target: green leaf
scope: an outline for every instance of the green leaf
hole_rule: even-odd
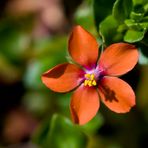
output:
[[[76,127],[71,123],[71,121],[64,117],[59,115],[54,115],[52,119],[50,129],[51,127],[51,129],[49,133],[49,138],[50,144],[49,142],[49,147],[60,148],[85,148],[87,143],[86,141],[87,139],[85,135]]]
[[[146,17],[143,17],[142,22],[148,22],[148,16],[144,16]]]
[[[84,133],[89,134],[95,134],[102,125],[103,125],[104,121],[103,116],[101,114],[97,114],[91,121],[86,124],[80,127],[83,129]]]
[[[145,6],[144,4],[144,11],[147,12],[148,12],[148,2]]]
[[[148,22],[142,22],[144,23],[139,23],[140,26],[144,29],[148,29]]]
[[[143,18],[144,17],[144,13],[141,13],[131,12],[130,16],[131,18],[132,19],[136,21],[136,22],[140,22]]]
[[[145,13],[144,7],[143,4],[136,4],[138,5],[134,5],[133,10],[135,13]]]
[[[137,30],[138,31],[145,30],[145,29],[144,25],[139,25],[141,24],[134,21],[136,20],[130,19],[126,19],[125,22],[126,26],[131,30]]]
[[[34,133],[32,137],[33,144],[34,143],[35,143],[40,146],[42,146],[42,148],[47,148],[45,147],[44,147],[46,143],[48,133],[50,129],[50,123],[51,119],[45,119],[47,120],[43,122],[37,129]]]
[[[72,124],[70,120],[60,115],[56,114],[52,117],[50,124],[46,124],[46,129],[44,126],[43,132],[38,132],[40,133],[38,137],[37,134],[34,139],[34,141],[42,146],[42,148],[77,148],[86,148],[87,142],[87,138],[85,134],[81,132],[80,128],[77,126]],[[45,132],[45,128],[47,131],[49,132]],[[41,138],[42,144],[40,141]],[[43,140],[44,138],[44,142]]]
[[[97,29],[99,29],[99,25],[102,20],[107,16],[110,14],[111,14],[112,10],[113,2],[114,4],[115,0],[94,0],[93,6],[94,10],[94,13],[95,21]]]
[[[132,1],[132,0],[116,0],[116,2],[114,4],[112,14],[113,12],[113,15],[118,22],[123,23],[125,19],[129,18],[130,13],[132,9],[133,4]]]
[[[147,2],[147,0],[133,0],[133,4],[135,5],[146,4]]]
[[[69,107],[68,107],[70,102],[71,94],[72,93],[66,93],[64,94],[60,95],[62,94],[57,94],[56,103],[56,104],[58,108],[60,113],[65,115],[68,116],[69,116]]]
[[[127,19],[123,22],[127,25],[127,27],[131,28],[132,27],[137,26],[137,22],[136,24],[135,20],[131,19]]]
[[[140,30],[138,31],[143,30],[145,30],[145,33],[147,29],[148,31],[148,22],[146,21],[141,21],[140,23],[136,23],[135,21],[131,19],[129,19],[125,20],[125,22],[126,26],[130,28],[131,29],[136,30]]]
[[[109,16],[104,20],[100,23],[99,29],[100,31],[100,35],[102,36],[103,40],[103,42],[107,45],[116,41],[116,42],[121,40],[122,38],[122,34],[121,34],[117,32],[118,26],[118,24],[114,17],[111,15]]]
[[[127,31],[124,37],[124,41],[128,42],[129,43],[134,43],[140,41],[144,38],[145,31],[139,31],[130,29],[130,30]]]

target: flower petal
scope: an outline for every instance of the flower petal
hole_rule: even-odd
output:
[[[67,63],[63,63],[65,64],[60,64],[51,69],[43,74],[42,77],[42,82],[50,89],[57,92],[65,92],[69,91],[73,89],[80,84],[82,78],[83,72],[80,68],[75,65]]]
[[[101,81],[99,87],[99,92],[102,102],[111,110],[117,113],[124,113],[128,112],[131,108],[131,107],[135,105],[135,95],[131,87],[124,81],[118,78],[114,77],[103,77]]]
[[[74,60],[76,62],[85,67],[91,67],[96,66],[96,64],[98,56],[98,44],[96,40],[90,33],[85,30],[80,26],[75,26],[73,30],[69,40],[69,53]]]
[[[82,125],[86,123],[92,119],[96,114],[98,110],[100,105],[99,98],[97,91],[95,87],[87,87],[82,85],[77,89],[76,89],[72,96],[71,102],[70,105],[71,114],[73,122],[78,124]]]
[[[99,65],[104,68],[107,75],[117,76],[120,75],[124,74],[131,70],[136,64],[138,60],[139,54],[137,48],[133,45],[125,43],[116,43],[111,45],[102,53],[102,54],[99,61]]]

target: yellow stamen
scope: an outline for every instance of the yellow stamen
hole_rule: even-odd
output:
[[[92,86],[92,81],[90,80],[89,79],[88,86]]]
[[[96,80],[93,80],[92,83],[93,86],[96,86],[97,85]]]
[[[89,74],[85,74],[85,78],[89,78],[88,79],[92,76]]]
[[[91,74],[90,76],[90,80],[94,80],[95,77],[94,74]]]
[[[87,86],[89,81],[90,80],[85,80],[84,82],[84,86]]]
[[[93,74],[86,74],[84,75],[86,79],[85,78],[84,85],[85,86],[90,86],[88,87],[95,86],[97,85],[97,83],[95,79],[95,75]]]

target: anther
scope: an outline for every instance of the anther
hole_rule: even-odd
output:
[[[93,80],[92,83],[93,86],[96,86],[97,84],[95,80]]]
[[[95,75],[93,74],[85,74],[84,77],[86,78],[84,82],[84,86],[90,86],[88,87],[95,86],[97,85],[97,83],[95,79]]]
[[[90,80],[89,79],[88,86],[92,86],[92,81]]]
[[[89,81],[90,80],[85,80],[84,82],[84,86],[87,86]]]
[[[91,74],[90,76],[90,80],[94,80],[95,77],[94,74]]]
[[[89,79],[91,76],[90,74],[85,74],[85,76],[84,74],[85,78]]]

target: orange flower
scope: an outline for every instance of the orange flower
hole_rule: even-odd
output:
[[[96,114],[99,108],[100,104],[100,100],[111,110],[117,113],[125,113],[129,111],[131,107],[135,105],[135,95],[131,87],[127,83],[120,79],[114,76],[123,75],[132,69],[136,64],[139,56],[138,51],[135,46],[125,43],[117,43],[113,44],[106,48],[104,52],[100,56],[99,61],[98,59],[99,49],[98,51],[99,46],[97,42],[94,37],[80,26],[75,26],[69,40],[69,54],[77,64],[64,63],[56,66],[48,71],[42,75],[42,80],[45,85],[52,90],[58,92],[67,92],[72,90],[76,88],[74,91],[71,99],[70,108],[72,119],[75,123],[82,125],[86,123],[92,119]]]

